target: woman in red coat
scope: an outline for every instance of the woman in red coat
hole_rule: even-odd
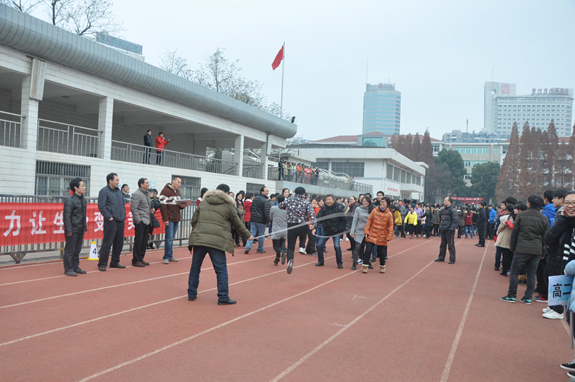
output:
[[[161,162],[164,150],[164,146],[168,144],[170,142],[170,138],[166,140],[164,137],[164,133],[163,132],[159,132],[158,136],[156,139],[156,148],[157,158],[156,163],[157,165],[161,164]]]
[[[387,247],[387,243],[392,240],[394,228],[394,218],[388,207],[390,204],[390,199],[386,197],[381,199],[379,205],[370,214],[364,230],[366,243],[366,249],[364,253],[362,272],[367,273],[370,262],[370,257],[375,244],[377,247],[377,253],[380,260],[380,273],[385,273],[386,267]]]

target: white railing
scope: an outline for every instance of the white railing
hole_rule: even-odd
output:
[[[92,157],[98,157],[99,139],[99,130],[57,122],[39,119],[37,150],[42,151],[54,152],[64,154]]]
[[[21,115],[5,112],[0,112],[0,146],[18,147],[17,148],[21,147],[21,125],[22,117]]]

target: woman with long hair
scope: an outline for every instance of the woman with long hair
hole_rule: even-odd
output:
[[[386,269],[387,247],[388,242],[392,240],[393,236],[394,220],[393,216],[389,210],[390,200],[388,197],[383,197],[380,201],[378,206],[373,209],[368,218],[364,231],[365,235],[366,247],[364,254],[362,272],[367,273],[371,254],[375,246],[377,246],[377,254],[380,260],[380,273],[385,273]]]
[[[351,269],[355,270],[357,264],[361,264],[363,261],[366,243],[364,230],[368,219],[373,209],[371,198],[369,196],[365,196],[362,200],[361,204],[355,209],[352,223],[350,231],[350,235],[353,240],[355,240],[355,246],[352,254],[353,258],[353,264]],[[373,268],[368,260],[367,265],[372,268]]]
[[[499,247],[503,258],[500,275],[505,277],[510,269],[514,253],[510,250],[510,244],[512,228],[516,217],[516,215],[513,204],[507,204],[506,210],[500,218],[500,224],[497,230],[497,240],[494,246]]]

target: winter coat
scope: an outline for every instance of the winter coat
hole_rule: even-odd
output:
[[[246,223],[250,222],[251,216],[251,210],[252,200],[248,199],[244,201],[244,212],[245,210],[244,218],[244,222],[246,222]]]
[[[156,198],[152,198],[151,200],[150,198],[150,205],[155,211],[159,211],[161,207],[161,205],[160,201]],[[151,224],[152,228],[159,228],[160,224],[156,217],[154,211],[154,214],[151,214],[152,221]]]
[[[132,213],[133,221],[135,225],[142,223],[145,225],[150,225],[151,221],[151,208],[148,189],[145,191],[140,188],[137,189],[132,195],[130,207]]]
[[[109,221],[112,217],[115,221],[122,222],[125,220],[126,216],[124,199],[123,198],[123,194],[119,188],[113,189],[108,185],[100,190],[98,197],[98,208],[103,217],[105,221]]]
[[[270,216],[269,218],[270,208],[268,197],[264,194],[261,193],[255,197],[252,203],[251,208],[251,215],[250,222],[258,223],[262,224],[266,224],[270,222]]]
[[[487,210],[486,212],[485,208],[481,208],[478,213],[477,220],[477,226],[480,227],[484,226],[487,222]]]
[[[515,219],[514,226],[511,236],[510,250],[515,253],[529,255],[545,255],[544,244],[544,237],[548,229],[548,220],[538,209],[532,208],[528,208],[527,210],[519,213]]]
[[[282,238],[287,240],[287,211],[281,209],[277,206],[273,206],[270,210],[270,219],[273,224],[273,231],[271,234],[271,240],[278,240]]]
[[[467,226],[471,226],[473,222],[473,212],[470,211],[465,213],[465,225]]]
[[[495,220],[497,213],[495,209],[493,208],[489,211],[488,216],[489,218],[488,223],[491,224],[495,222]]]
[[[175,190],[172,188],[170,183],[167,183],[163,189],[160,194],[159,200],[161,204],[160,210],[163,222],[179,222],[181,219],[181,215],[180,210],[186,207],[177,204],[177,200],[181,200],[181,194],[179,190]]]
[[[433,217],[433,215],[431,211],[425,211],[423,217],[424,215],[425,221],[425,226],[432,226],[433,222],[432,223]],[[423,222],[423,219],[422,220]]]
[[[417,215],[415,212],[411,213],[411,212],[407,214],[404,220],[404,223],[407,225],[411,225],[415,226],[418,224]]]
[[[87,231],[86,216],[87,203],[85,197],[77,195],[75,192],[65,200],[64,205],[63,220],[65,233],[66,235],[74,233],[83,233]]]
[[[368,207],[361,205],[355,209],[352,225],[350,229],[350,234],[354,234],[354,240],[358,243],[362,243],[364,236],[364,230],[368,219],[370,214]]]
[[[564,248],[568,247],[575,228],[575,218],[564,216],[559,212],[558,212],[555,218],[552,226],[547,232],[544,239],[547,250],[547,263],[552,262],[555,264],[561,264],[562,261],[567,261],[575,259],[575,255],[571,257],[569,253],[565,253]]]
[[[347,221],[343,213],[342,206],[335,202],[329,207],[326,203],[321,209],[317,216],[318,221],[323,227],[324,235],[328,236],[342,234],[345,230],[346,225]],[[321,220],[323,216],[328,218]],[[333,217],[329,218],[330,215],[336,215]]]
[[[394,226],[393,220],[394,220],[393,216],[387,207],[385,211],[383,211],[378,207],[371,212],[364,230],[366,237],[366,241],[374,244],[378,246],[387,246],[387,243],[392,240],[393,236]]]
[[[456,208],[452,205],[448,207],[444,207],[440,214],[441,220],[439,229],[442,231],[449,231],[454,232],[458,225],[458,212]]]
[[[347,211],[346,212],[346,225],[345,230],[348,231],[351,229],[352,224],[354,216],[354,213],[359,204],[357,202],[353,202],[355,203],[350,204]]]
[[[545,205],[541,212],[548,219],[550,228],[553,224],[557,212],[553,204],[551,203],[552,204]]]
[[[394,216],[394,224],[397,226],[402,226],[403,224],[401,214],[398,210],[395,210],[393,214]]]
[[[494,245],[502,248],[509,249],[510,245],[512,229],[509,228],[506,223],[509,220],[512,224],[514,221],[508,213],[500,217],[500,224],[497,230],[497,241]]]
[[[441,220],[440,216],[440,212],[439,209],[434,209],[433,214],[433,224],[435,225],[439,225]]]
[[[465,226],[465,214],[463,210],[458,210],[458,227],[461,227]]]
[[[189,248],[196,246],[204,246],[217,249],[225,252],[234,253],[234,248],[232,234],[230,228],[230,222],[238,233],[245,238],[250,237],[250,233],[238,216],[236,209],[236,204],[235,200],[221,190],[210,190],[205,193],[202,203],[196,209],[192,217],[192,231],[189,238]]]
[[[314,226],[316,223],[316,216],[320,212],[315,212],[310,203],[303,195],[295,195],[285,200],[278,205],[279,208],[287,211],[287,220],[288,224],[299,224],[310,221]]]

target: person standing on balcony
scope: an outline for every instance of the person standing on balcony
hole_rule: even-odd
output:
[[[162,159],[165,145],[169,144],[170,140],[170,139],[165,140],[167,139],[164,138],[164,134],[163,132],[159,132],[158,136],[156,139],[156,151],[157,157],[156,164],[160,166]]]
[[[84,196],[86,188],[81,178],[75,178],[69,182],[70,189],[74,192],[66,200],[64,204],[63,221],[64,221],[65,237],[66,246],[65,246],[63,262],[66,276],[76,276],[79,274],[86,274],[86,272],[79,267],[79,254],[81,250],[84,235],[87,230],[86,219],[86,214],[87,204]]]
[[[250,232],[252,237],[257,237],[258,241],[258,248],[257,253],[266,253],[264,247],[265,229],[270,220],[270,205],[268,200],[269,190],[267,187],[263,186],[260,190],[260,194],[256,196],[251,205],[250,212],[251,212],[250,225]],[[253,241],[253,239],[247,242],[245,248],[245,254],[249,254]]]
[[[151,216],[155,211],[151,206],[149,195],[149,191],[150,184],[147,178],[140,178],[138,181],[138,190],[135,191],[132,196],[130,206],[133,218],[133,222],[135,227],[135,233],[132,264],[135,267],[144,267],[150,265],[149,263],[144,260],[151,223]]]
[[[106,271],[111,246],[113,246],[110,268],[126,268],[119,263],[124,241],[124,223],[126,216],[125,203],[121,192],[119,188],[119,179],[117,173],[111,173],[106,176],[108,185],[101,189],[98,196],[98,208],[104,219],[104,226],[103,228],[104,234],[102,247],[100,249],[98,267],[99,271]]]
[[[152,130],[147,130],[147,131],[143,138],[144,138],[144,142],[145,150],[143,162],[145,164],[149,164],[150,162],[151,148],[152,144],[152,140],[151,136]]]
[[[278,180],[281,181],[282,181],[284,177],[283,173],[284,167],[283,168],[284,163],[283,159],[280,158],[278,161]]]
[[[165,228],[165,249],[163,259],[163,264],[169,264],[169,262],[178,262],[178,260],[173,257],[173,243],[181,217],[181,209],[186,207],[177,203],[181,198],[181,194],[179,190],[181,183],[181,178],[176,176],[172,178],[172,183],[167,183],[161,192],[159,200],[161,204],[160,209]]]
[[[313,171],[312,171],[311,167],[307,166],[306,166],[304,171],[305,179],[305,183],[310,184],[311,184],[311,179]]]
[[[301,162],[300,164],[299,162],[296,167],[296,182],[299,183],[303,183],[302,166]]]

